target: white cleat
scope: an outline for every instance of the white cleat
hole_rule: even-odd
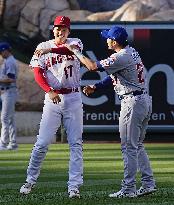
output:
[[[78,189],[73,189],[75,190],[71,190],[67,193],[69,194],[69,198],[80,198],[80,193]]]
[[[18,145],[16,144],[10,144],[7,146],[7,150],[17,150],[18,149]]]
[[[7,150],[7,146],[5,144],[1,143],[0,144],[0,151]]]
[[[139,196],[142,196],[151,194],[155,192],[156,190],[157,192],[157,188],[155,187],[143,188],[141,185],[140,189],[138,189],[136,193],[138,197]]]
[[[110,199],[111,198],[133,198],[137,197],[137,196],[136,192],[131,193],[127,193],[121,190],[115,193],[111,194],[109,194]]]
[[[24,183],[20,189],[20,193],[23,194],[25,194],[26,195],[30,193],[33,188],[34,188],[35,184],[33,184],[26,182],[25,185]]]

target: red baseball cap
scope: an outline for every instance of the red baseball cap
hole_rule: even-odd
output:
[[[66,27],[69,28],[70,28],[70,21],[69,17],[63,16],[57,16],[54,21],[54,26],[61,26],[61,25]]]

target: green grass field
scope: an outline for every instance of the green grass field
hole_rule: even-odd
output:
[[[56,205],[60,204],[65,205],[65,204],[90,205],[118,205],[122,204],[127,205],[131,204],[140,205],[174,205],[174,144],[145,144],[149,155],[156,180],[158,188],[158,191],[152,195],[139,198],[129,199],[110,199],[107,194],[120,190],[120,183],[123,176],[123,165],[120,148],[120,144],[111,143],[109,144],[103,144],[84,144],[84,185],[81,189],[81,199],[69,199],[67,193],[67,188],[66,183],[68,175],[68,164],[69,152],[67,144],[55,144],[51,145],[46,158],[43,164],[40,176],[37,185],[31,194],[27,196],[23,196],[19,194],[19,189],[25,180],[26,172],[32,146],[33,145],[20,145],[19,150],[17,151],[0,151],[0,205]],[[137,176],[137,187],[140,186],[139,176]]]

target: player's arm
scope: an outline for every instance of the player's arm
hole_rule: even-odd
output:
[[[93,71],[94,71],[98,70],[97,65],[98,64],[94,61],[93,61],[82,54],[80,50],[75,46],[77,45],[70,45],[66,44],[66,46],[69,50],[73,52],[80,61],[80,62],[86,66],[88,70]]]
[[[8,84],[12,83],[16,81],[16,76],[17,78],[15,69],[16,67],[16,63],[15,63],[12,61],[6,61],[5,64],[5,69],[6,67],[5,72],[3,78],[0,79],[0,83],[3,83]]]
[[[61,100],[58,94],[53,88],[51,88],[48,82],[46,77],[45,76],[45,58],[41,56],[42,57],[39,57],[34,54],[30,62],[30,64],[29,66],[33,69],[34,75],[35,80],[38,85],[47,93],[48,93],[50,98],[53,102],[54,103],[59,103]],[[36,50],[40,50],[45,46],[42,43],[37,46]]]
[[[15,82],[15,75],[11,73],[8,73],[6,77],[7,78],[4,78],[0,79],[0,83],[7,83],[7,84]]]
[[[56,92],[56,91],[51,88],[48,83],[44,75],[44,70],[39,67],[34,67],[34,76],[35,80],[40,87],[47,93],[48,93],[50,98],[53,102],[54,103],[56,104],[60,102],[61,100],[59,96]]]
[[[109,76],[106,77],[101,81],[93,85],[89,85],[84,87],[83,90],[84,93],[88,96],[95,92],[95,91],[110,87],[112,84],[113,86],[113,81],[111,77]]]
[[[34,67],[33,69],[34,73],[34,76],[35,80],[40,87],[47,93],[51,91],[52,90],[47,81],[44,75],[44,70],[39,67]]]
[[[40,57],[45,54],[50,53],[54,53],[62,55],[71,55],[75,54],[66,47],[64,46],[61,47],[53,48],[47,48],[43,49],[45,48],[40,49],[36,49],[34,53],[37,57]]]
[[[75,45],[66,45],[69,50],[73,52],[80,61],[83,65],[84,64],[89,71],[103,71],[105,70],[101,67],[103,66],[100,66],[99,62],[96,62],[87,57],[83,55],[79,49],[77,49]]]
[[[62,55],[74,55],[74,54],[71,50],[66,47],[66,44],[62,44],[64,45],[60,45],[59,47],[51,48],[39,48],[39,49],[37,48],[34,53],[37,57],[41,57],[44,54],[50,53],[54,53]],[[72,43],[74,47],[80,51],[82,51],[83,47],[83,46],[82,42],[78,39],[77,39],[74,41],[69,43]]]
[[[89,71],[105,71],[109,74],[112,74],[118,72],[120,70],[126,68],[122,66],[125,65],[122,63],[123,59],[123,58],[120,54],[120,56],[116,53],[113,54],[107,58],[103,60],[97,61],[95,62],[93,61],[89,58],[85,56],[78,50],[73,46],[75,45],[66,45],[70,50],[74,52],[74,54],[78,57],[81,62],[81,63],[85,65]]]
[[[47,93],[48,93],[50,98],[53,102],[54,103],[59,103],[61,101],[60,98],[56,92],[56,91],[53,90],[50,86],[45,76],[44,62],[44,58],[39,58],[35,55],[34,55],[31,60],[30,65],[30,66],[33,70],[34,73],[34,77],[36,82],[42,89],[43,90]]]

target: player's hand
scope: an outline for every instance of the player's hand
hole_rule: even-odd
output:
[[[51,50],[51,48],[46,48],[48,49],[41,49],[35,50],[34,55],[37,55],[35,56],[40,57],[44,54],[46,54],[50,52]]]
[[[58,94],[53,90],[52,90],[48,92],[50,98],[53,102],[55,104],[59,104],[57,103],[61,102],[61,100]]]
[[[87,85],[89,86],[85,86],[83,89],[83,93],[88,96],[94,93],[96,88],[96,86],[94,85]]]
[[[65,45],[69,50],[73,52],[75,50],[79,50],[77,46],[78,45],[71,45],[65,44]]]

